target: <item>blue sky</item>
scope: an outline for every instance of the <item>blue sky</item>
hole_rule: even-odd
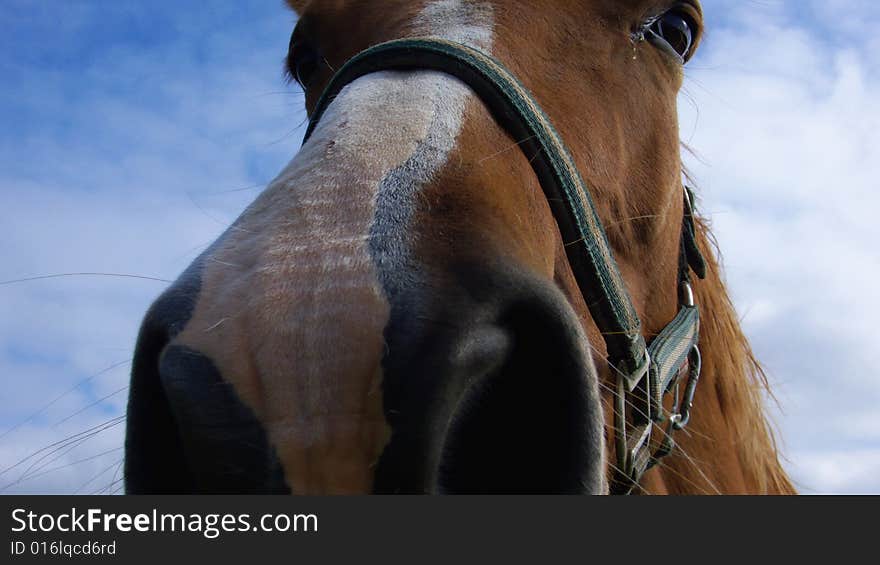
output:
[[[875,288],[880,272],[875,244],[880,160],[880,52],[880,13],[873,0],[740,1],[704,0],[710,30],[702,50],[690,66],[681,102],[682,137],[696,154],[686,158],[723,250],[728,279],[746,328],[769,371],[781,408],[775,415],[791,471],[804,492],[880,492],[880,374],[875,326],[880,310]],[[277,0],[212,2],[72,0],[54,4],[10,0],[0,14],[0,124],[0,257],[0,281],[50,274],[100,272],[173,279],[285,165],[299,148],[304,118],[301,95],[282,81],[281,67],[294,17]],[[164,282],[116,277],[65,277],[0,286],[0,492],[110,492],[117,489],[123,425],[113,418],[123,413],[129,359],[140,317]],[[10,468],[36,451],[64,440]],[[90,434],[71,436],[100,425]]]

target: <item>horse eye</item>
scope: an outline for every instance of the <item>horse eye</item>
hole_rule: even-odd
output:
[[[303,89],[307,89],[319,66],[320,57],[317,51],[309,42],[303,41],[298,41],[292,38],[289,49],[287,61],[288,71],[292,79],[299,83]]]
[[[664,14],[651,23],[648,30],[652,39],[661,47],[672,51],[683,63],[687,60],[693,46],[695,26],[692,19],[680,10],[673,10]]]

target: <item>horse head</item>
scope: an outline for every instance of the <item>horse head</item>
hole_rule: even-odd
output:
[[[614,476],[613,429],[615,376],[601,331],[591,315],[591,293],[580,286],[570,260],[571,246],[535,173],[533,143],[511,135],[467,81],[438,69],[376,69],[343,85],[328,102],[319,98],[340,67],[367,48],[401,38],[432,37],[491,56],[518,78],[554,124],[586,186],[647,341],[661,332],[679,311],[683,201],[677,101],[685,64],[698,47],[703,25],[699,2],[658,0],[519,1],[389,0],[378,2],[289,1],[299,16],[286,61],[290,75],[303,87],[309,112],[326,105],[301,151],[222,236],[155,302],[144,320],[136,352],[128,414],[126,477],[128,492],[278,492],[311,493],[532,492],[605,493]],[[639,488],[656,492],[783,491],[790,487],[778,465],[760,406],[751,355],[723,289],[703,225],[698,222],[695,243],[707,257],[708,276],[693,289],[703,308],[704,385],[697,393],[693,432],[680,440],[680,454],[647,474]]]

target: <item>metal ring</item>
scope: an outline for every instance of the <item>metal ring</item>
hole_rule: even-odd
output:
[[[681,295],[680,299],[683,306],[690,307],[695,307],[695,301],[693,289],[691,284],[687,281],[682,281],[680,287],[680,291]]]

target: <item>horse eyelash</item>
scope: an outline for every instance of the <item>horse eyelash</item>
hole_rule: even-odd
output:
[[[635,43],[641,43],[647,40],[647,34],[651,26],[652,26],[663,16],[661,14],[648,17],[636,30],[631,33],[631,40]]]

